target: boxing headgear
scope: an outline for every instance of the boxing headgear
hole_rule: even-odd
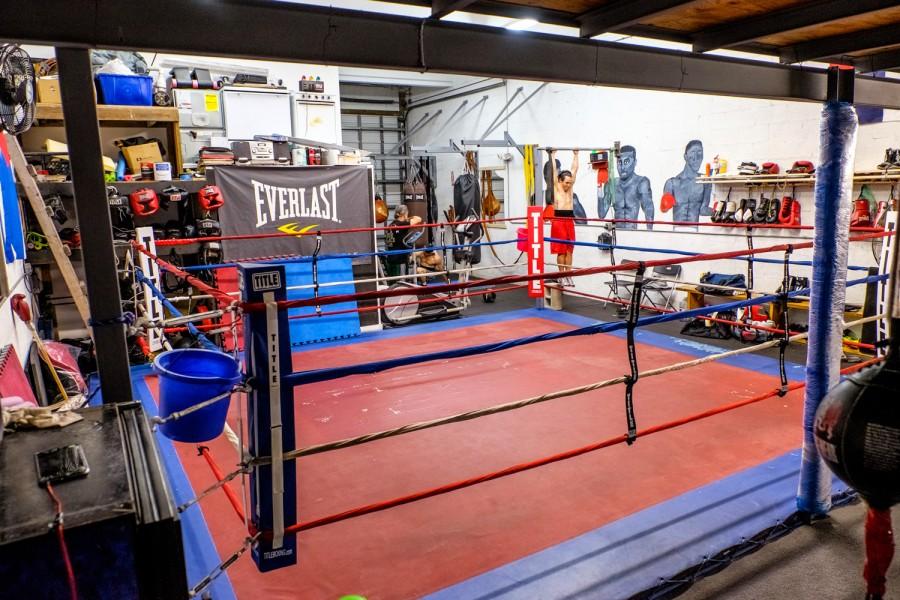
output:
[[[160,206],[159,198],[154,190],[149,188],[142,188],[128,195],[133,215],[141,216],[148,216],[152,215],[158,211]]]
[[[198,193],[198,201],[201,208],[205,211],[210,211],[217,210],[224,205],[224,199],[218,186],[212,185],[207,185],[200,189]]]
[[[660,204],[660,208],[663,213],[667,212],[674,207],[676,203],[676,199],[674,195],[670,193],[666,193],[662,196]]]
[[[189,194],[186,189],[171,186],[162,190],[159,194],[161,198],[163,207],[166,208],[172,203],[179,203],[187,200]]]
[[[220,235],[221,230],[219,222],[216,220],[207,218],[205,219],[197,219],[196,226],[198,237],[215,237]]]
[[[166,232],[165,235],[166,239],[179,239],[182,235],[182,228],[180,223],[176,220],[171,220],[166,223],[165,228]]]

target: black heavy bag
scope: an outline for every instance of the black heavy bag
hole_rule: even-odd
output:
[[[413,171],[411,170],[411,175],[404,184],[402,192],[403,202],[409,210],[410,216],[416,216],[421,218],[423,223],[428,223],[428,208],[426,198],[426,186],[418,174],[412,175]],[[415,247],[424,247],[427,242],[427,236],[422,235],[415,243]]]
[[[874,509],[886,509],[900,502],[900,408],[898,404],[898,391],[900,384],[900,358],[896,349],[892,349],[883,363],[866,368],[848,377],[829,392],[821,403],[816,413],[814,426],[818,452],[835,474],[858,491]],[[899,332],[894,328],[893,336]]]
[[[456,221],[464,223],[454,226],[454,245],[467,245],[467,248],[454,249],[453,254],[454,259],[457,263],[466,262],[474,265],[479,263],[481,259],[481,246],[468,246],[480,242],[483,234],[482,224],[477,222],[480,218],[480,208],[481,196],[477,178],[472,172],[467,171],[458,176],[454,184],[454,208]]]

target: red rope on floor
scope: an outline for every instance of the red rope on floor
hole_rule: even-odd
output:
[[[455,491],[589,453],[601,449],[624,443],[629,439],[627,435],[623,434],[605,440],[539,459],[514,465],[507,468],[381,502],[367,505],[317,519],[299,523],[285,528],[285,534],[309,530],[326,525],[377,512]],[[777,388],[771,391],[746,399],[724,405],[686,417],[640,430],[637,434],[638,438],[644,437],[747,406],[780,395],[781,389]],[[841,374],[848,374],[877,363],[883,359],[877,358],[841,370]],[[787,391],[793,391],[805,387],[806,382],[796,382],[789,385]]]
[[[246,521],[241,501],[236,492],[226,482],[222,487],[235,512],[242,523]],[[199,446],[198,451],[206,460],[218,482],[221,481],[226,477],[213,458],[207,446]]]
[[[415,293],[419,295],[441,292],[449,292],[478,287],[519,283],[542,279],[554,281],[562,277],[581,276],[635,270],[635,264],[623,264],[573,269],[561,272],[539,273],[528,275],[512,275],[429,287],[420,291],[405,289],[391,289],[351,294],[336,295],[314,299],[304,299],[280,301],[276,304],[282,309],[331,304],[343,302],[372,300]],[[799,244],[782,244],[764,247],[665,259],[642,261],[646,268],[650,269],[660,266],[666,266],[697,262],[739,258],[773,252],[782,252],[790,248],[794,250],[813,248],[813,241]],[[862,241],[885,237],[887,232],[865,234],[851,237],[849,241]],[[241,305],[246,312],[256,312],[265,310],[264,303],[246,303]]]

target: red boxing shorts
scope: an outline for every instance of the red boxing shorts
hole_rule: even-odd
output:
[[[564,211],[558,210],[554,212],[556,217],[566,217],[564,218],[553,218],[551,221],[550,237],[555,239],[575,241],[575,225],[572,211]],[[568,254],[573,252],[574,248],[573,244],[554,242],[550,242],[550,249],[552,254]]]

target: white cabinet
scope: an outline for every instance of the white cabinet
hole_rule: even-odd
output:
[[[335,103],[331,97],[323,94],[311,94],[301,93],[293,95],[292,102],[293,137],[311,140],[324,143],[337,144],[341,143],[339,135],[338,122]]]
[[[230,140],[252,140],[255,135],[269,135],[276,134],[288,136],[292,135],[291,110],[291,96],[287,90],[280,90],[249,88],[225,88],[222,92],[222,98],[226,135]]]

